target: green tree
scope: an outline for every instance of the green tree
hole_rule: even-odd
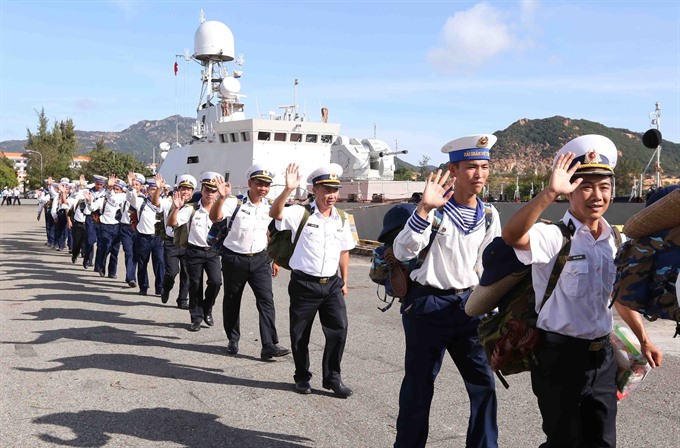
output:
[[[615,171],[616,193],[617,196],[629,196],[636,181],[639,175],[642,171],[642,166],[638,161],[632,160],[629,158],[619,158]]]
[[[91,181],[96,173],[98,175],[108,176],[114,174],[121,178],[126,179],[128,171],[137,172],[149,177],[151,174],[150,170],[146,169],[143,163],[139,161],[131,154],[122,154],[106,148],[105,142],[101,138],[87,155],[91,160],[83,165],[79,174],[84,174],[86,178]]]
[[[0,158],[0,189],[4,188],[5,186],[9,187],[13,187],[17,185],[17,175],[15,171],[13,162],[9,159],[2,152],[2,156]]]
[[[26,150],[35,151],[41,155],[27,152],[28,164],[27,174],[31,182],[30,188],[38,187],[42,181],[40,172],[41,162],[43,169],[42,176],[57,179],[64,177],[72,178],[74,173],[70,167],[77,146],[75,127],[71,119],[56,122],[50,131],[49,122],[43,108],[38,114],[38,125],[35,132],[27,129],[28,142],[25,146]]]
[[[401,167],[401,168],[396,169],[394,173],[394,180],[397,181],[411,181],[413,177],[414,172],[405,167]]]
[[[420,180],[425,180],[430,172],[430,168],[429,163],[431,159],[432,158],[426,155],[423,155],[420,160],[419,163],[419,171],[420,177],[419,175]]]

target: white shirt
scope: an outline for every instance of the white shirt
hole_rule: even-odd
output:
[[[320,213],[316,206],[316,201],[311,204],[314,211],[307,220],[289,263],[292,270],[298,270],[310,275],[320,277],[329,277],[335,275],[338,270],[341,252],[350,250],[355,247],[355,242],[350,228],[349,219],[345,219],[344,225],[335,207],[332,208],[331,216],[327,218]],[[283,219],[275,224],[278,230],[292,230],[292,241],[294,241],[297,230],[305,211],[305,207],[298,205],[293,205],[283,209]]]
[[[130,206],[134,207],[137,212],[137,218],[138,222],[136,230],[138,233],[146,235],[155,235],[155,225],[157,221],[156,216],[159,211],[151,202],[150,199],[143,196],[138,196],[136,190],[132,189],[126,193],[126,199]],[[146,203],[143,207],[141,206]]]
[[[478,284],[483,271],[482,260],[482,254],[485,247],[497,236],[501,233],[500,219],[496,208],[491,207],[492,221],[487,231],[485,223],[467,235],[455,225],[448,213],[443,213],[442,220],[433,243],[426,256],[421,267],[412,271],[410,275],[411,279],[423,285],[428,285],[442,290],[470,288]],[[428,216],[427,220],[422,219],[415,211],[403,229],[394,240],[393,249],[396,258],[403,261],[415,258],[429,243],[432,231],[432,222],[434,222],[434,209]]]
[[[67,200],[69,208],[73,208],[74,212],[73,220],[74,220],[80,223],[84,223],[86,219],[86,215],[84,214],[83,210],[88,210],[87,208],[85,199],[81,191],[78,195],[69,197]]]
[[[262,199],[257,206],[252,203],[247,193],[243,198],[241,207],[235,217],[228,235],[224,241],[224,247],[234,252],[244,254],[258,253],[266,249],[268,244],[267,231],[272,218],[269,217],[270,203],[266,198]],[[222,206],[222,216],[227,219],[231,219],[238,204],[238,199],[235,197],[229,197],[224,202]]]
[[[57,214],[59,210],[66,210],[69,208],[68,203],[62,203],[61,199],[63,194],[58,190],[54,189],[52,195],[51,193],[52,199],[51,214],[53,219],[57,220]]]
[[[126,196],[124,192],[115,193],[111,190],[107,190],[105,194],[101,195],[89,205],[90,211],[101,210],[100,223],[112,225],[120,223],[116,219],[116,215],[125,200]]]
[[[170,237],[174,237],[174,227],[167,225],[168,217],[173,206],[173,201],[172,196],[168,196],[160,199],[161,204],[160,205],[160,210],[164,216],[164,222],[166,235]]]
[[[568,225],[571,220],[575,229],[568,258],[553,293],[539,314],[537,327],[544,330],[582,339],[595,339],[609,334],[612,327],[612,314],[609,303],[616,272],[613,260],[617,250],[614,235],[609,224],[601,217],[600,222],[602,232],[596,241],[589,229],[575,218],[567,211],[561,221]],[[533,287],[536,294],[536,312],[540,308],[554,263],[562,246],[563,238],[560,229],[554,225],[537,222],[529,231],[530,249],[525,251],[514,249],[518,259],[526,265],[532,264]]]
[[[177,212],[177,227],[183,224],[187,223],[189,233],[188,234],[188,242],[189,244],[201,247],[208,247],[207,238],[212,222],[209,218],[209,213],[203,206],[201,201],[199,201],[199,207],[197,210],[192,206],[185,206]],[[193,218],[191,218],[192,212],[193,214]]]
[[[40,216],[45,206],[49,201],[51,196],[47,193],[43,192],[38,198],[37,208],[37,212],[38,216]]]

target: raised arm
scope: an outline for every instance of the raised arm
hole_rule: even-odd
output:
[[[283,212],[287,199],[293,191],[295,191],[300,185],[301,176],[299,173],[299,165],[292,163],[286,168],[285,177],[285,188],[281,193],[274,201],[271,206],[269,216],[274,219],[279,221],[283,219]]]
[[[175,191],[173,195],[173,205],[167,219],[167,225],[172,227],[176,226],[178,222],[177,219],[177,215],[179,211],[184,205],[184,201],[179,191]]]
[[[507,244],[521,250],[526,250],[530,249],[529,231],[549,205],[555,201],[559,195],[572,193],[580,184],[583,178],[578,178],[572,184],[570,180],[581,163],[577,163],[569,170],[569,166],[574,158],[575,154],[570,152],[565,154],[561,154],[558,158],[550,178],[548,186],[529,202],[514,214],[510,218],[503,228],[502,237]]]
[[[223,204],[226,199],[231,193],[231,185],[229,182],[225,182],[224,178],[219,174],[215,179],[215,183],[217,187],[218,195],[214,204],[210,211],[209,217],[212,222],[217,222],[221,221],[225,218],[222,213],[222,208]]]

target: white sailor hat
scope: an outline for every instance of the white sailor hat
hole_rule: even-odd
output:
[[[249,168],[246,173],[247,177],[251,179],[258,179],[267,182],[271,183],[277,172],[267,169],[264,164],[256,163]]]
[[[189,187],[195,190],[197,183],[196,179],[192,176],[193,175],[188,174],[183,174],[178,177],[177,182],[177,187]]]
[[[146,186],[149,187],[157,187],[157,184],[155,179],[154,178],[150,178],[146,180]]]
[[[314,185],[312,186],[325,185],[336,188],[340,188],[340,178],[343,173],[343,168],[339,165],[335,163],[331,163],[320,167],[313,171],[307,178],[307,183]]]
[[[134,173],[135,179],[138,182],[143,185],[146,181],[146,177],[139,173]]]
[[[107,178],[105,176],[97,175],[93,175],[94,183],[97,183],[102,184],[107,182]]]
[[[127,184],[121,179],[116,179],[114,186],[116,186],[122,189],[126,188]]]
[[[214,180],[219,174],[220,173],[212,172],[205,172],[201,174],[201,184],[206,187],[212,190],[217,190],[217,186]]]
[[[90,183],[85,186],[86,189],[90,189],[94,188],[95,183],[94,185],[94,183]]]
[[[605,136],[593,134],[589,134],[575,138],[567,143],[559,150],[554,159],[553,166],[554,167],[558,157],[562,154],[569,152],[575,153],[575,157],[570,166],[571,167],[578,162],[582,163],[576,171],[575,176],[586,174],[613,176],[615,167],[617,162],[617,149],[613,142]]]
[[[444,153],[449,153],[449,162],[454,163],[466,160],[490,160],[490,148],[497,142],[497,137],[492,134],[478,134],[455,139],[445,144],[440,150]]]
[[[60,183],[66,185],[68,185],[70,181],[67,177],[63,177],[60,179]]]

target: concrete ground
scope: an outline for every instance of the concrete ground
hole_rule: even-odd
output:
[[[374,287],[368,278],[368,258],[352,257],[350,269],[349,336],[343,362],[343,380],[356,391],[348,400],[339,399],[321,388],[320,367],[324,339],[317,322],[313,330],[311,348],[314,394],[303,396],[292,391],[293,362],[290,355],[271,362],[261,362],[257,314],[252,293],[246,287],[241,314],[241,352],[236,356],[226,356],[226,338],[222,329],[221,294],[214,313],[216,326],[189,333],[189,312],[173,308],[175,296],[164,306],[158,296],[140,297],[122,281],[122,256],[117,280],[103,278],[78,264],[71,264],[69,254],[44,247],[44,224],[35,220],[35,205],[0,207],[0,387],[2,392],[0,416],[0,447],[76,446],[87,447],[387,447],[393,444],[403,361],[403,335],[397,306],[382,314]],[[619,447],[675,447],[680,439],[680,338],[672,339],[675,324],[658,321],[647,325],[656,343],[665,350],[665,365],[651,372],[639,388],[619,405],[618,437]],[[509,390],[498,384],[500,441],[502,447],[538,446],[543,439],[536,401],[531,391],[527,373],[509,376]],[[429,447],[463,447],[468,415],[467,396],[454,364],[447,358],[438,377],[430,421]],[[287,282],[290,274],[286,271],[274,281],[279,336],[282,344],[289,347]]]

